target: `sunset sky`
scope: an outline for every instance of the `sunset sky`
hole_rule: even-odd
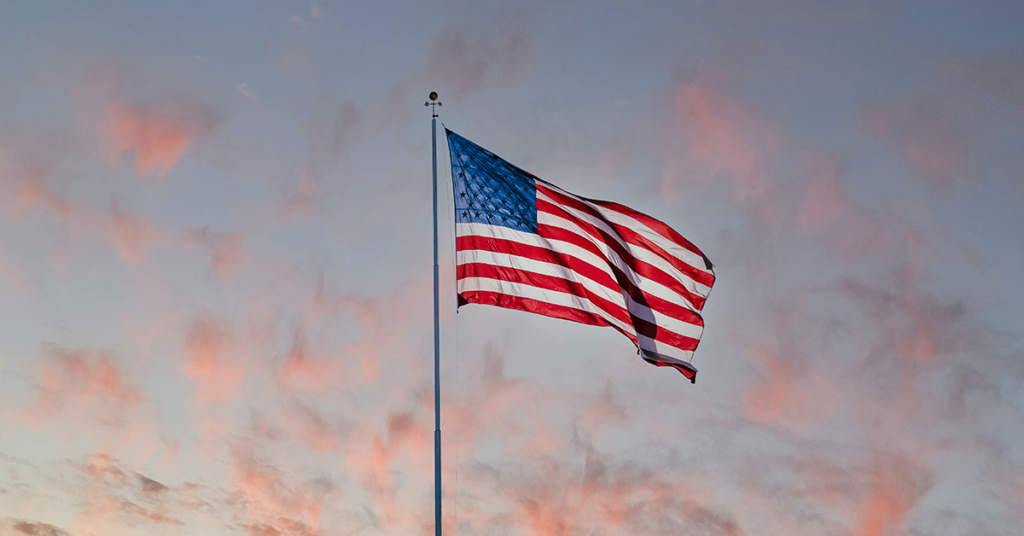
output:
[[[438,135],[441,254],[442,412],[445,534],[531,536],[821,536],[1013,535],[1024,523],[1024,5],[1014,0],[819,1],[807,0],[342,2],[338,1],[6,2],[0,7],[0,536],[208,535],[275,536],[433,534],[433,417],[429,91],[439,92],[443,125],[528,171],[580,196],[616,201],[661,219],[699,246],[716,265],[717,281],[704,309],[706,328],[693,362],[700,373],[694,386],[677,372],[644,364],[630,341],[615,331],[475,304],[455,310],[450,180],[445,138]]]

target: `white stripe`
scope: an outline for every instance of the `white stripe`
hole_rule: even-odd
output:
[[[620,238],[619,234],[606,222],[585,212],[565,204],[549,196],[542,192],[538,191],[538,197],[546,200],[572,215],[601,229],[606,233],[637,259],[648,263],[659,268],[686,288],[695,294],[706,298],[710,291],[709,287],[695,280],[689,275],[681,271],[660,255],[638,245],[633,245]],[[557,217],[557,215],[538,209],[538,223],[542,223],[544,215]],[[602,240],[594,238],[580,227],[576,226],[585,237],[596,243]],[[578,201],[596,209],[600,208],[580,200]],[[695,268],[699,271],[703,269]]]
[[[618,234],[606,222],[587,213],[561,203],[538,190],[537,195],[572,215],[604,231],[634,257],[660,269],[693,294],[706,298],[711,288],[696,281],[687,274],[681,271],[659,255],[641,246],[634,246],[621,239]],[[586,238],[590,241],[600,246],[604,241],[593,237],[579,226],[554,214],[538,209],[538,223],[566,228],[565,224],[554,225],[549,218],[556,218],[569,224],[574,228],[567,229]]]
[[[649,350],[667,358],[665,361],[669,361],[675,359],[689,363],[692,358],[694,352],[690,350],[683,350],[675,347],[663,342],[657,341],[643,335],[638,335],[639,347],[643,350]],[[699,334],[696,338],[699,340]]]
[[[504,253],[476,249],[459,251],[456,255],[457,266],[469,263],[479,263],[503,267],[550,276],[580,284],[588,291],[604,299],[621,308],[623,312],[627,312],[626,296],[577,272],[558,264],[550,263]]]
[[[587,232],[578,224],[570,220],[548,212],[538,212],[538,222],[553,227],[559,228],[578,236],[596,246],[606,256],[601,259],[605,263],[612,263],[620,270],[637,286],[645,293],[655,295],[674,303],[679,303],[694,312],[698,312],[690,297],[686,296],[662,283],[637,274],[609,245],[602,240],[594,237]],[[663,259],[648,252],[635,257],[665,271],[670,278],[696,296],[703,296],[706,288],[683,274],[673,267]],[[631,248],[627,247],[627,251],[631,254],[642,248]]]
[[[589,202],[556,186],[545,183],[543,187],[548,188],[588,206],[599,212],[601,216],[614,224],[629,228],[635,231],[656,244],[664,250],[698,271],[713,275],[713,271],[705,268],[705,258],[679,245],[650,227],[645,223],[627,214]],[[546,199],[561,206],[565,207],[565,205],[542,192],[537,192]]]
[[[622,329],[632,337],[636,337],[639,342],[639,348],[649,350],[668,358],[689,362],[693,355],[692,351],[679,349],[666,343],[657,341],[643,335],[637,335],[632,325],[622,322],[606,313],[588,300],[572,294],[546,290],[528,285],[488,278],[469,277],[458,280],[458,292],[483,291],[531,299],[549,304],[567,307],[593,314]]]
[[[588,299],[573,294],[547,290],[532,286],[513,282],[479,277],[467,277],[458,280],[457,287],[459,293],[474,291],[484,291],[531,299],[550,304],[572,308],[595,315],[620,328],[633,337],[637,336],[633,326],[614,317],[595,305]]]
[[[699,338],[702,330],[701,326],[670,317],[645,305],[636,303],[631,297],[622,292],[617,292],[564,266],[507,254],[482,250],[465,250],[457,252],[457,265],[469,263],[480,263],[546,275],[578,283],[588,291],[611,302],[623,310],[662,329],[685,337]]]
[[[615,275],[609,266],[609,259],[596,254],[573,243],[557,239],[542,237],[537,234],[520,231],[504,227],[478,223],[457,223],[456,233],[457,237],[474,236],[481,236],[506,240],[538,247],[573,257],[593,266],[597,269],[608,274],[611,279],[615,281]],[[613,260],[619,260],[615,265],[625,272],[629,271],[616,254]],[[567,229],[575,234],[580,233],[572,229]]]
[[[542,237],[536,234],[512,229],[507,227],[480,223],[456,223],[456,237],[476,236],[500,239],[534,246],[554,251],[583,261],[606,273],[615,281],[615,276],[608,264],[613,263],[620,270],[646,295],[657,297],[676,304],[696,313],[696,309],[690,301],[675,291],[658,282],[644,278],[632,271],[618,255],[605,244],[594,240],[575,224],[569,221],[543,212],[546,225],[555,226],[582,237],[600,249],[608,257],[602,257],[570,242]]]
[[[662,249],[666,252],[700,272],[713,276],[715,271],[706,269],[705,258],[682,246],[648,226],[643,222],[630,215],[591,203],[587,204],[596,210],[606,219],[617,225],[630,228]]]
[[[676,356],[671,356],[661,352],[650,350],[654,355],[648,355],[649,358],[662,362],[676,364],[690,364],[692,367],[692,358],[695,352],[691,351],[684,351],[674,348],[670,348],[680,355]],[[641,348],[643,350],[647,351],[647,349]]]

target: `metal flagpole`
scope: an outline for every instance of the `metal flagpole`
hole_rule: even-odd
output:
[[[441,482],[441,442],[440,419],[439,358],[440,349],[439,332],[439,294],[438,241],[437,192],[437,161],[436,138],[436,106],[441,106],[436,92],[432,92],[428,95],[430,100],[424,104],[431,106],[432,119],[431,123],[432,133],[433,200],[433,265],[434,331],[434,378],[435,424],[434,440],[435,448],[434,470],[435,482],[435,536],[441,536],[442,532],[441,495],[442,491]]]

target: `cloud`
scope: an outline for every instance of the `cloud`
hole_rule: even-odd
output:
[[[238,233],[221,233],[211,230],[207,225],[199,228],[185,230],[181,235],[183,244],[187,247],[197,247],[207,250],[210,254],[210,274],[218,276],[228,276],[233,275],[245,260],[245,237]]]
[[[166,175],[189,149],[209,133],[219,121],[215,112],[207,106],[191,99],[179,98],[158,100],[142,104],[114,104],[108,107],[101,124],[101,133],[110,145],[109,160],[111,164],[118,164],[124,153],[131,153],[134,158],[134,167],[137,175]]]
[[[517,457],[517,461],[506,464],[488,464],[477,462],[466,471],[466,478],[472,482],[460,511],[464,529],[482,533],[518,530],[533,536],[564,536],[589,533],[739,536],[745,533],[733,519],[714,504],[713,498],[687,485],[685,479],[651,470],[636,460],[621,461],[601,453],[587,442],[578,439],[573,444],[573,456],[565,457],[543,454]],[[496,512],[489,511],[486,504],[500,499],[508,505]]]
[[[908,459],[901,457],[881,457],[873,461],[868,471],[870,485],[866,494],[861,498],[854,536],[883,536],[903,527],[907,515],[917,503],[919,498],[931,487],[931,476],[922,472]]]
[[[24,413],[30,422],[39,425],[56,422],[70,424],[83,420],[116,427],[123,426],[128,416],[140,406],[143,400],[141,389],[132,383],[118,366],[113,354],[88,350],[71,350],[49,345],[44,352],[46,356],[40,368],[40,383],[37,388],[36,400]]]
[[[155,510],[150,509],[130,501],[121,499],[118,505],[120,512],[145,519],[150,522],[161,524],[177,526],[184,526],[184,522],[178,518],[172,517]]]
[[[425,70],[433,79],[442,80],[460,96],[478,89],[488,83],[509,84],[518,82],[530,68],[535,54],[533,40],[525,33],[515,32],[505,38],[492,41],[484,41],[464,32],[456,30],[446,30],[438,33],[433,39],[429,58]]]
[[[15,532],[29,536],[67,536],[67,532],[47,523],[35,522],[19,521],[12,524],[11,527]]]
[[[838,225],[849,219],[851,208],[841,185],[838,167],[834,160],[821,158],[816,166],[818,170],[811,179],[807,187],[806,196],[798,216],[798,225],[805,231],[811,231]]]
[[[196,398],[202,402],[222,402],[236,399],[244,393],[244,368],[233,353],[234,341],[230,333],[219,324],[211,320],[199,319],[192,324],[185,341],[186,358],[181,368],[187,377],[196,381]]]
[[[341,163],[349,156],[353,146],[357,141],[355,134],[365,118],[365,112],[351,100],[344,100],[323,105],[307,129],[307,139],[308,155],[297,186],[286,194],[287,198],[280,210],[280,216],[286,220],[316,216],[324,202],[324,190],[320,183],[322,179],[330,179]]]
[[[706,74],[683,84],[674,91],[672,104],[677,128],[687,142],[684,157],[674,156],[663,171],[663,190],[671,191],[684,173],[694,168],[698,178],[705,180],[721,176],[731,181],[735,199],[742,202],[760,198],[769,188],[770,178],[781,150],[782,134],[772,122],[744,101],[730,94],[715,75]]]
[[[318,195],[319,191],[318,183],[315,174],[309,170],[302,173],[294,193],[289,194],[286,200],[281,207],[278,215],[285,220],[289,220],[314,217],[318,214],[322,201]]]
[[[872,102],[864,108],[863,116],[870,133],[894,145],[896,150],[907,162],[913,171],[930,180],[936,187],[948,187],[956,179],[964,179],[969,172],[968,161],[971,150],[968,138],[955,123],[937,98],[917,95],[907,98]]]
[[[797,226],[803,233],[827,238],[830,249],[838,259],[845,260],[868,257],[883,258],[907,249],[913,243],[918,240],[916,234],[908,227],[889,217],[883,217],[866,211],[854,204],[843,187],[843,179],[848,180],[836,159],[824,154],[814,152],[803,158],[809,170],[809,176],[801,205],[797,215]]]
[[[997,97],[1012,111],[1024,117],[1024,57],[1018,54],[1004,54],[981,58],[961,58],[944,61],[939,71],[955,81],[965,83],[973,92]]]
[[[140,474],[137,476],[140,482],[141,488],[144,493],[160,493],[168,490],[169,488],[163,484],[157,481]]]
[[[309,11],[310,17],[314,19],[318,19],[323,18],[325,14],[322,0],[310,0],[310,6]]]
[[[334,492],[335,486],[327,479],[315,479],[293,484],[286,481],[287,475],[255,454],[248,446],[237,446],[231,450],[231,464],[238,491],[246,501],[240,505],[240,511],[249,522],[247,526],[258,530],[252,534],[272,534],[293,535],[318,534],[320,517],[327,497]]]
[[[348,434],[352,424],[345,419],[327,419],[321,413],[297,400],[293,400],[277,412],[274,424],[268,423],[261,413],[255,412],[252,425],[253,430],[257,435],[273,441],[298,443],[312,450],[325,452],[335,450],[342,443],[341,438]]]
[[[243,82],[238,82],[232,87],[237,91],[244,97],[251,102],[258,102],[259,98],[254,94],[250,90],[247,83]]]
[[[333,117],[324,137],[326,144],[328,157],[327,161],[329,169],[333,169],[348,152],[354,134],[364,118],[364,114],[352,101],[346,100],[337,104]]]
[[[19,266],[18,261],[19,261],[11,251],[4,241],[0,240],[0,287],[14,294],[28,289],[29,277],[28,273]]]
[[[21,172],[23,179],[16,196],[18,207],[22,209],[38,206],[46,208],[56,213],[61,220],[69,222],[76,213],[75,208],[70,201],[56,194],[47,184],[45,180],[47,173],[41,166],[35,166]]]
[[[308,351],[305,336],[301,333],[297,333],[293,342],[293,346],[288,352],[278,372],[278,377],[285,388],[317,392],[322,392],[335,386],[342,369],[341,363],[336,359],[332,359],[328,356]]]
[[[44,143],[43,155],[33,154],[38,151],[27,144],[19,154],[19,165],[9,163],[0,154],[0,198],[0,208],[8,218],[22,225],[22,232],[30,234],[38,230],[38,221],[25,219],[25,215],[35,215],[33,209],[39,209],[37,214],[53,217],[60,222],[66,239],[73,236],[98,234],[115,247],[119,259],[133,266],[142,264],[147,249],[162,240],[162,234],[146,216],[122,210],[115,199],[110,209],[105,211],[94,208],[75,194],[67,177],[57,171],[67,166],[73,155],[63,153],[64,148],[54,148]]]
[[[769,351],[758,349],[750,354],[760,369],[764,371],[763,376],[753,383],[746,395],[743,407],[745,413],[753,422],[787,426],[797,428],[820,422],[830,417],[835,408],[836,403],[831,386],[827,378],[797,356],[788,356],[782,358]]]
[[[162,241],[162,235],[148,220],[139,215],[123,212],[115,205],[110,211],[107,216],[105,228],[107,238],[117,247],[118,257],[132,265],[138,265],[142,263],[146,249],[151,245]]]
[[[423,103],[431,90],[437,90],[442,103],[448,94],[465,103],[472,97],[488,99],[524,82],[533,74],[537,56],[537,42],[528,31],[510,28],[484,35],[457,29],[447,29],[436,32],[432,37],[429,51],[421,69],[400,82],[380,100],[373,105],[377,113],[375,124],[405,127],[413,113],[424,113]]]
[[[300,522],[296,522],[287,520],[278,520],[277,526],[264,524],[247,524],[241,527],[251,536],[315,536],[321,533]]]

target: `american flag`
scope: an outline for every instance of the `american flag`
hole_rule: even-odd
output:
[[[714,266],[697,247],[662,222],[620,204],[578,197],[534,176],[446,128],[450,152],[456,214],[456,248],[458,306],[473,303],[493,305],[599,326],[610,326],[627,336],[636,346],[643,359],[655,365],[674,367],[694,382],[697,370],[690,364],[703,330],[702,309],[715,279]]]

